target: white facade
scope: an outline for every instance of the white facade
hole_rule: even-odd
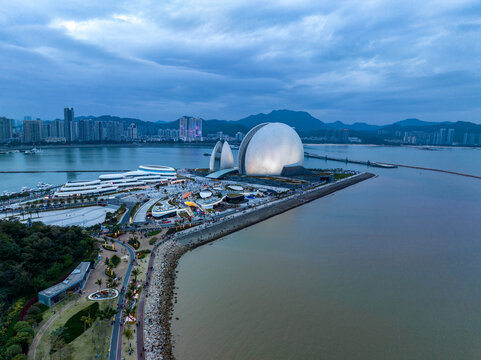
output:
[[[227,141],[224,142],[218,141],[215,146],[212,152],[210,159],[210,163],[209,165],[210,171],[216,171],[225,169],[229,169],[234,167],[234,159],[232,151]]]
[[[239,172],[246,175],[280,175],[284,167],[290,165],[297,165],[302,166],[304,159],[304,151],[302,142],[296,131],[291,127],[282,123],[265,123],[256,126],[246,135],[240,146],[238,158]]]
[[[98,180],[68,182],[56,191],[54,197],[65,197],[85,195],[100,195],[130,189],[153,185],[176,179],[176,172],[174,168],[164,166],[152,165],[141,165],[138,170],[115,174],[104,174],[100,175]]]

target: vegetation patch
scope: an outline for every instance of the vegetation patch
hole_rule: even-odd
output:
[[[105,275],[111,278],[115,279],[116,277],[116,273],[109,267],[108,266],[105,270]]]
[[[130,239],[129,238],[128,244],[132,246],[135,250],[139,249],[141,245],[139,241],[134,237]]]
[[[118,250],[116,250],[114,245],[113,243],[109,244],[106,243],[108,242],[104,242],[104,245],[103,243],[102,248],[110,251],[116,252]]]
[[[110,259],[110,263],[111,263],[113,268],[117,267],[120,263],[121,262],[121,258],[119,256],[115,255],[113,255]]]
[[[64,341],[67,343],[70,343],[83,333],[85,329],[88,329],[91,325],[87,322],[85,323],[81,320],[84,316],[92,319],[96,318],[99,311],[99,302],[94,302],[89,306],[73,315],[64,325],[65,330],[63,334]]]
[[[106,213],[106,217],[104,223],[106,225],[116,225],[120,220],[122,216],[126,211],[126,206],[124,203],[114,212],[108,212]]]
[[[152,231],[148,233],[147,234],[148,237],[157,235],[158,234],[162,231],[160,230],[154,230],[156,231]]]
[[[147,254],[151,253],[151,250],[147,249],[142,250],[135,252],[137,253],[138,259],[142,259],[146,257],[147,255]]]
[[[14,327],[26,302],[24,298],[28,299],[34,297],[38,291],[45,289],[59,282],[67,275],[82,261],[92,261],[97,255],[96,242],[88,233],[81,228],[76,226],[68,227],[50,226],[36,221],[30,226],[16,221],[0,220],[0,355],[7,348],[6,344],[15,334]],[[35,323],[42,315],[34,314],[29,314],[29,323]]]
[[[149,245],[154,245],[155,243],[158,239],[157,237],[152,237],[149,241]]]
[[[337,173],[339,174],[334,174],[334,180],[337,180],[335,181],[342,179],[347,178],[352,176],[354,174],[346,173]]]
[[[130,216],[131,216],[132,219],[135,215],[135,214],[137,211],[140,205],[140,202],[137,202],[133,207],[131,210]]]

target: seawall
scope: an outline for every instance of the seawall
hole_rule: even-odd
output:
[[[339,181],[309,190],[283,198],[267,204],[261,207],[235,214],[230,219],[222,220],[218,223],[207,224],[206,228],[197,229],[193,228],[194,232],[178,237],[176,241],[190,248],[194,248],[215,240],[242,229],[260,222],[294,208],[335,192],[375,176],[373,173],[362,173]]]

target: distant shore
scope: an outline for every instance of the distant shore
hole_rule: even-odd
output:
[[[308,190],[299,192],[282,199],[231,215],[217,223],[206,224],[180,232],[174,235],[174,240],[169,240],[156,250],[153,266],[152,280],[147,291],[144,312],[144,337],[145,359],[158,359],[169,360],[174,359],[172,342],[171,325],[175,284],[175,270],[181,256],[190,250],[216,240],[232,233],[309,202],[368,179],[376,175],[369,173],[362,173],[333,183],[321,186]]]

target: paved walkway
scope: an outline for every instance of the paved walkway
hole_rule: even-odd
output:
[[[118,304],[120,308],[120,311],[118,311],[114,319],[114,325],[112,331],[110,350],[109,360],[115,360],[120,359],[121,353],[121,341],[118,340],[121,335],[121,328],[122,310],[121,306],[123,305],[125,293],[126,292],[133,265],[135,254],[131,247],[120,242],[121,241],[113,240],[117,243],[125,247],[129,251],[130,255],[130,261],[129,266],[123,280],[122,287],[125,289],[119,293]]]
[[[77,299],[76,301],[73,301],[55,314],[51,316],[49,320],[45,323],[37,333],[31,344],[29,348],[28,355],[28,359],[30,359],[34,360],[36,357],[36,351],[39,341],[50,326],[61,314],[63,312],[67,310],[72,306],[77,303]]]
[[[154,197],[150,200],[141,206],[135,214],[133,219],[133,223],[144,223],[146,219],[147,210],[159,200],[163,197],[159,196],[158,197]]]

